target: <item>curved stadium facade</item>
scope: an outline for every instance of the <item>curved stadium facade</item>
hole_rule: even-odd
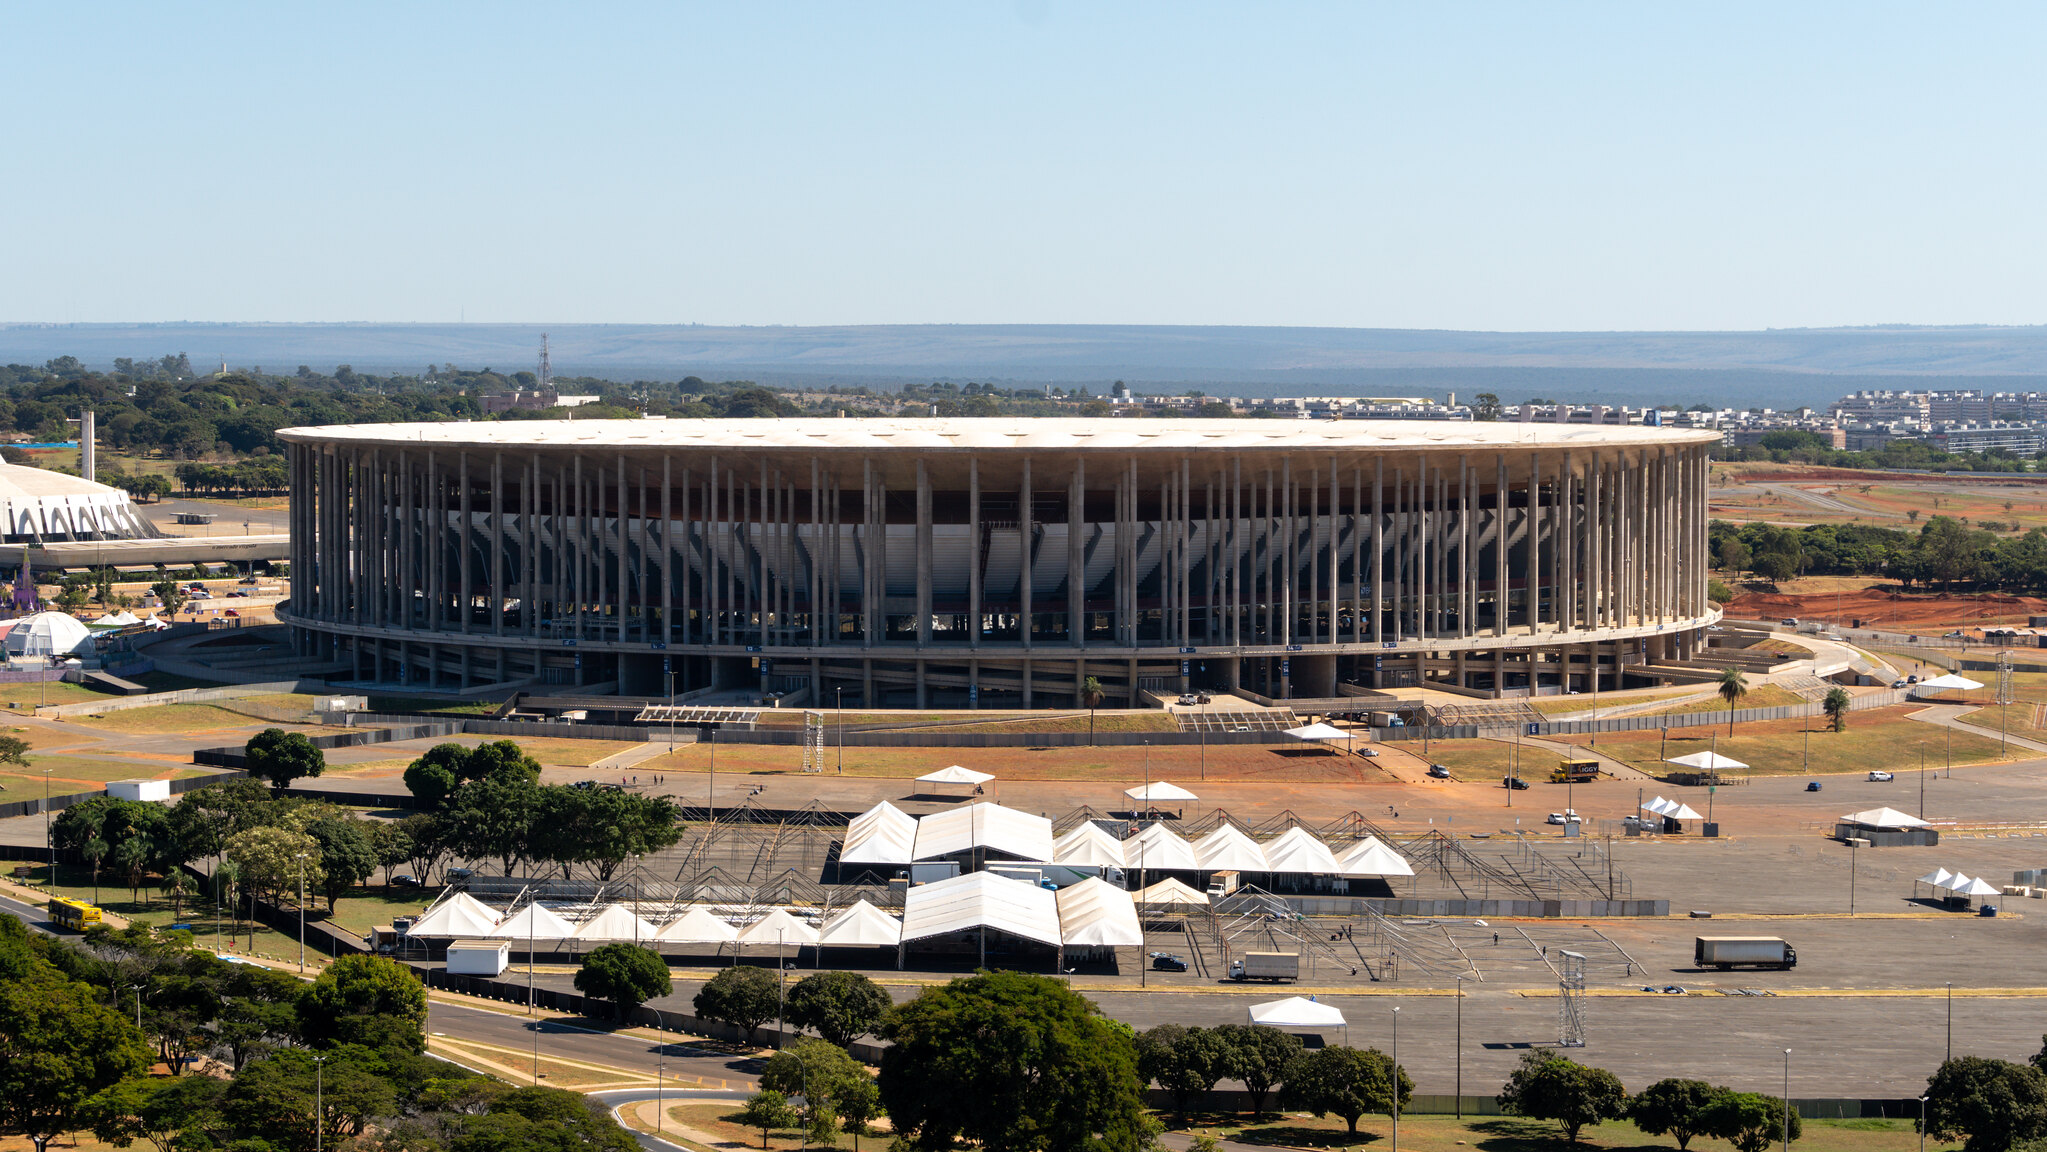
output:
[[[800,419],[397,424],[291,429],[294,600],[280,611],[306,656],[352,662],[358,678],[451,688],[613,684],[622,695],[657,696],[721,687],[791,692],[868,707],[1073,707],[1088,676],[1117,704],[1150,692],[1238,688],[1276,699],[1335,698],[1344,688],[1451,687],[1478,696],[1651,684],[1654,664],[1690,656],[1718,614],[1706,596],[1706,474],[1714,434],[1641,427],[1476,423],[1022,419],[898,420]]]

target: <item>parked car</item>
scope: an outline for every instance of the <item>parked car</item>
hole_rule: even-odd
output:
[[[1788,617],[1781,620],[1781,625],[1785,627],[1790,627],[1794,628],[1800,623],[1797,617]]]
[[[1890,782],[1894,780],[1894,774],[1886,771],[1877,771],[1873,770],[1868,773],[1867,779],[1871,782]]]
[[[1503,778],[1503,787],[1513,790],[1526,790],[1530,787],[1527,781],[1515,776],[1507,776]]]
[[[1822,791],[1822,786],[1820,781],[1811,781],[1806,786],[1805,791],[1810,792],[1818,792]]]
[[[1577,823],[1582,823],[1582,818],[1573,811],[1568,810],[1564,812],[1553,812],[1548,814],[1545,823],[1549,825],[1563,825]]]
[[[1375,748],[1368,747],[1360,750],[1360,755],[1369,758],[1377,758],[1381,755],[1380,751]]]
[[[212,599],[212,594],[203,588],[195,588],[187,593],[187,598],[191,600],[197,600]]]
[[[1919,682],[1919,678],[1916,674],[1906,677],[1906,684],[1915,684]]]
[[[225,593],[228,598],[248,598],[251,594],[247,591],[242,589],[233,589]]]
[[[1176,703],[1181,706],[1197,706],[1200,702],[1199,697],[1190,693],[1180,695]]]
[[[1892,682],[1890,686],[1893,689],[1902,689],[1907,686],[1907,682],[1903,679],[1897,679]]]
[[[1180,956],[1163,952],[1153,952],[1149,954],[1151,969],[1159,971],[1184,972],[1188,971],[1188,962]]]
[[[1965,638],[1966,634],[1961,630],[1955,630],[1944,634],[1944,638]]]
[[[1429,766],[1426,774],[1433,778],[1444,779],[1451,779],[1451,772],[1445,765],[1438,763]]]
[[[420,882],[415,876],[408,874],[396,874],[390,877],[390,884],[396,887],[420,887]]]

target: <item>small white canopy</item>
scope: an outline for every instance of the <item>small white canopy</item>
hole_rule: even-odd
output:
[[[1888,807],[1879,808],[1846,815],[1841,819],[1849,823],[1881,829],[1904,829],[1930,827],[1929,822]]]
[[[912,861],[917,829],[917,821],[888,802],[884,801],[857,816],[849,823],[840,854],[841,864],[907,865]]]
[[[614,903],[604,907],[597,915],[585,921],[575,929],[574,938],[580,941],[603,942],[617,941],[626,942],[652,942],[658,934],[656,927],[638,916],[626,904]]]
[[[1950,889],[1954,895],[1966,897],[1999,896],[2003,894],[2000,889],[1980,878],[1968,879],[1966,884],[1961,883],[1962,878],[1958,877],[1955,886]]]
[[[1277,1001],[1251,1005],[1248,1010],[1250,1023],[1278,1027],[1330,1028],[1347,1026],[1347,1021],[1340,1010],[1312,999],[1298,996]]]
[[[1061,943],[1060,922],[1055,895],[1050,891],[987,871],[967,873],[907,890],[901,940],[909,942],[986,927],[1055,947]]]
[[[901,922],[862,899],[827,923],[819,934],[818,944],[833,947],[869,947],[894,946],[900,942],[902,929]]]
[[[1941,866],[1934,872],[1920,878],[1914,883],[1922,883],[1930,885],[1936,888],[1945,888],[1955,879],[1955,874]]]
[[[1338,728],[1324,722],[1318,722],[1286,730],[1285,734],[1304,741],[1320,741],[1350,739],[1354,734]]]
[[[1340,866],[1326,845],[1298,825],[1276,839],[1265,844],[1264,849],[1270,872],[1325,875],[1336,875]]]
[[[1712,751],[1702,751],[1684,756],[1665,759],[1666,763],[1706,770],[1729,770],[1746,769],[1750,765]]]
[[[1056,892],[1056,902],[1063,943],[1070,946],[1097,947],[1142,947],[1145,942],[1131,893],[1092,877]]]
[[[485,937],[490,935],[499,918],[498,913],[466,893],[456,893],[415,921],[408,931],[409,935],[428,937]]]
[[[1399,853],[1376,838],[1368,836],[1344,851],[1338,859],[1338,875],[1350,877],[1414,876],[1414,871],[1410,863]]]
[[[1056,841],[1051,859],[1054,863],[1087,866],[1127,867],[1123,842],[1091,820],[1075,827]]]
[[[1051,820],[985,801],[926,817],[917,822],[914,859],[926,860],[979,848],[991,849],[1022,860],[1043,861],[1051,859],[1054,841]]]
[[[958,765],[954,765],[916,778],[918,783],[938,783],[976,785],[995,779],[994,775],[973,770]]]
[[[1168,878],[1154,883],[1135,894],[1136,903],[1146,906],[1174,906],[1179,905],[1206,906],[1211,902],[1205,894],[1176,879]]]
[[[91,626],[95,628],[113,628],[130,626],[141,623],[141,619],[124,610],[113,614],[104,616],[92,622]]]
[[[655,938],[660,942],[678,944],[721,944],[734,941],[739,932],[730,923],[713,915],[707,907],[691,906],[679,917],[661,929]]]
[[[575,936],[575,926],[554,912],[536,902],[528,904],[518,912],[500,923],[488,934],[489,938],[513,940],[565,939]]]
[[[1180,802],[1198,800],[1197,796],[1191,792],[1169,782],[1153,782],[1125,790],[1124,794],[1133,800],[1143,803]]]
[[[1162,824],[1154,823],[1123,844],[1126,866],[1150,871],[1167,870],[1195,871],[1201,867],[1192,845]]]
[[[1659,796],[1641,805],[1643,809],[1660,816],[1678,820],[1692,820],[1701,819],[1701,815],[1687,805],[1678,801],[1664,798]]]
[[[1929,690],[1937,691],[1948,690],[1973,690],[1982,688],[1984,684],[1956,674],[1950,673],[1922,681],[1912,688],[1912,692],[1917,692]]]
[[[818,942],[818,931],[777,907],[740,931],[737,938],[740,943],[759,943],[791,945],[814,944]]]
[[[1195,851],[1200,868],[1205,871],[1235,870],[1241,872],[1266,872],[1271,870],[1266,856],[1260,845],[1234,825],[1225,823],[1215,831],[1195,842]]]

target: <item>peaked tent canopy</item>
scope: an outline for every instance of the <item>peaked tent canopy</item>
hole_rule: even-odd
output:
[[[704,906],[691,906],[684,914],[661,929],[656,937],[659,942],[681,944],[721,944],[735,940],[739,933],[731,924],[715,916]]]
[[[990,849],[1022,860],[1045,861],[1052,857],[1054,839],[1050,820],[986,801],[926,817],[917,822],[914,859],[926,860],[976,849]]]
[[[1951,890],[1954,895],[1966,897],[1997,896],[2003,895],[1999,888],[1978,877],[1967,881],[1966,885],[1960,883],[1960,878]]]
[[[1954,880],[1955,874],[1941,866],[1934,872],[1919,878],[1914,882],[1927,884],[1937,888],[1945,888]]]
[[[1145,828],[1135,837],[1124,843],[1125,866],[1150,871],[1196,871],[1200,865],[1192,845],[1162,824],[1154,823]]]
[[[529,904],[499,924],[488,934],[489,938],[514,940],[529,939],[565,939],[575,936],[575,926],[557,914],[536,902]]]
[[[417,919],[408,930],[409,935],[428,937],[488,937],[500,918],[497,912],[465,892],[455,894]]]
[[[1402,855],[1376,838],[1368,836],[1347,849],[1338,859],[1337,874],[1346,877],[1358,877],[1414,876],[1414,869]]]
[[[917,782],[976,785],[996,779],[992,774],[980,772],[956,765],[955,765],[916,777]]]
[[[1285,734],[1304,741],[1325,741],[1351,738],[1354,734],[1335,727],[1324,722],[1317,722],[1285,730]]]
[[[1145,941],[1131,894],[1100,879],[1092,877],[1056,892],[1056,905],[1061,927],[1061,939],[1065,945],[1089,947],[1143,947]]]
[[[1265,844],[1264,850],[1271,873],[1281,873],[1335,875],[1340,870],[1337,861],[1326,845],[1298,825],[1276,839]]]
[[[1932,690],[1936,691],[1949,690],[1973,690],[1982,688],[1984,684],[1956,674],[1950,673],[1922,681],[1912,688],[1913,692]]]
[[[1197,841],[1194,846],[1200,868],[1205,871],[1232,870],[1243,872],[1267,872],[1271,870],[1266,855],[1260,845],[1234,825],[1225,823],[1215,831]]]
[[[1326,1028],[1347,1026],[1347,1021],[1339,1009],[1308,998],[1296,996],[1277,1001],[1251,1005],[1248,1010],[1250,1023],[1278,1027]]]
[[[790,945],[814,944],[818,942],[818,931],[779,908],[775,908],[740,931],[736,939],[741,943],[760,943]]]
[[[1120,868],[1127,867],[1124,843],[1091,820],[1077,826],[1055,842],[1051,859],[1054,863],[1087,866],[1110,866]]]
[[[1169,782],[1153,782],[1125,790],[1124,794],[1133,800],[1143,803],[1180,802],[1198,800],[1197,796],[1191,792]]]
[[[1841,820],[1850,823],[1880,829],[1904,829],[1930,827],[1929,822],[1888,807],[1879,808],[1846,815]]]
[[[1154,883],[1135,894],[1137,904],[1145,906],[1206,906],[1211,903],[1206,894],[1187,885],[1177,879],[1167,878]]]
[[[1683,756],[1665,759],[1666,763],[1706,770],[1727,770],[1746,769],[1750,765],[1712,751],[1704,751]]]
[[[877,908],[863,898],[828,922],[819,933],[818,943],[823,946],[844,947],[873,947],[897,945],[901,941],[902,925],[900,921]]]
[[[1061,942],[1060,922],[1055,894],[1038,887],[985,871],[967,873],[907,890],[901,939],[905,943],[985,927],[1057,948]]]
[[[597,941],[652,942],[659,933],[656,927],[638,916],[626,904],[614,903],[604,907],[598,914],[577,926],[573,937],[580,941]]]
[[[884,801],[857,816],[849,823],[840,854],[841,864],[905,865],[911,863],[918,829],[916,820],[888,802]]]

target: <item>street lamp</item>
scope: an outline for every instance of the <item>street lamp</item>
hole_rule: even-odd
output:
[[[1461,1091],[1462,1037],[1461,1021],[1463,993],[1464,975],[1458,975],[1455,991],[1457,999],[1456,1034],[1455,1054],[1456,1060],[1456,1079],[1455,1083],[1456,1101],[1455,1111],[1456,1117],[1461,1120]],[[1396,1065],[1394,1080],[1395,1092],[1397,1098],[1397,1088],[1398,1070]]]
[[[658,1040],[657,1045],[657,1095],[656,1136],[660,1135],[662,1128],[663,1114],[665,1110],[662,1094],[665,1071],[665,1040]],[[665,1031],[662,1015],[659,1009],[650,1009],[655,1013],[657,1020],[657,1032]]]
[[[1398,1090],[1400,1074],[1400,1067],[1398,1057],[1398,1024],[1400,1007],[1395,1005],[1392,1009],[1392,1068],[1390,1078],[1391,1115],[1392,1119],[1392,1144],[1393,1152],[1398,1152],[1399,1144],[1399,1107]]]
[[[147,987],[147,982],[127,985],[135,994],[136,1002],[136,1025],[138,1033],[142,1030],[141,1015],[143,990]]]
[[[837,774],[843,774],[843,752],[844,724],[843,697],[844,685],[834,686],[838,727],[837,752]]]
[[[1788,1068],[1791,1049],[1787,1047],[1784,1051],[1783,1107],[1782,1134],[1784,1152],[1788,1152],[1789,1140],[1789,1124],[1790,1108],[1788,1086]]]
[[[322,1055],[316,1055],[312,1057],[316,1065],[316,1107],[315,1111],[316,1133],[316,1152],[320,1152],[323,1146],[324,1126],[323,1077],[325,1060],[329,1057]]]
[[[54,844],[50,819],[51,777],[55,765],[49,765],[44,768],[45,782],[45,797],[44,806],[46,847],[49,855],[49,868],[47,880],[52,896],[57,885],[57,876],[54,851]]]
[[[1928,1096],[1920,1096],[1918,1100],[1920,1107],[1919,1127],[1920,1143],[1920,1152],[1924,1152],[1926,1135],[1926,1105],[1928,1100]]]
[[[1945,987],[1946,1021],[1945,1060],[1952,1060],[1952,981],[1947,981]]]

